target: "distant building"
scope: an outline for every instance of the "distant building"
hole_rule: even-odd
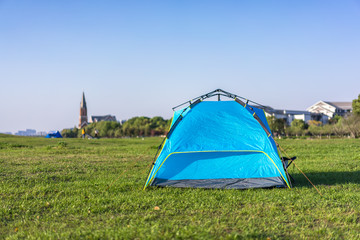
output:
[[[15,135],[22,136],[36,136],[37,134],[36,135],[36,130],[32,129],[27,129],[24,131],[20,130],[16,133],[15,134]]]
[[[306,110],[312,113],[316,113],[325,115],[330,119],[334,117],[335,115],[344,116],[352,112],[352,102],[332,102],[324,101],[320,101],[312,105]]]
[[[316,113],[312,113],[308,111],[294,110],[280,110],[272,109],[270,110],[265,110],[265,113],[267,117],[269,116],[273,116],[277,119],[283,119],[286,121],[287,125],[291,125],[291,124],[295,119],[299,120],[303,120],[307,124],[310,120],[314,120],[322,122],[324,124],[328,122],[328,117],[323,115],[324,114]]]
[[[91,116],[91,122],[96,123],[94,122],[107,121],[117,121],[115,116],[109,115],[105,115],[103,116]]]
[[[86,102],[84,93],[83,91],[82,100],[80,104],[80,108],[79,127],[80,128],[87,126],[90,123],[94,123],[102,121],[117,121],[115,116],[110,115],[96,116],[91,116],[90,120],[88,123],[87,108]],[[120,123],[122,123],[121,121]]]
[[[87,108],[85,98],[84,92],[83,91],[82,100],[80,104],[80,109],[79,126],[78,124],[79,128],[80,128],[84,127],[88,125]]]
[[[288,125],[291,125],[291,122],[296,119],[302,120],[307,123],[311,120],[319,121],[325,124],[332,118],[336,115],[344,116],[352,111],[352,102],[337,102],[319,101],[313,105],[308,108],[307,111],[289,110],[284,110],[274,109],[270,107],[264,107],[264,110],[267,117],[273,116],[277,119],[284,119]]]
[[[301,120],[302,120],[307,123],[308,121],[312,120],[312,118],[311,113],[307,111],[293,110],[281,110],[277,109],[267,108],[268,109],[263,109],[265,110],[265,114],[267,117],[272,116],[273,116],[277,119],[283,119],[286,121],[287,125],[291,125],[291,122],[296,119]]]
[[[12,132],[0,132],[1,134],[5,134],[12,135]]]

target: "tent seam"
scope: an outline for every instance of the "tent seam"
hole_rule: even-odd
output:
[[[273,160],[264,152],[264,154],[266,154],[271,160],[277,169],[280,173],[280,174],[284,180],[287,186],[290,188],[289,184],[288,183],[281,173],[281,172]],[[255,112],[252,115],[256,122],[261,126],[265,133],[267,132],[263,129],[263,128],[260,123],[254,116],[256,113],[253,109],[252,111]],[[266,133],[267,137],[268,138],[266,138],[269,144],[272,145],[270,140],[269,138],[273,136],[271,134],[267,135]],[[250,112],[246,110],[247,114],[248,112],[251,116],[251,113]],[[245,106],[242,106],[246,109],[246,103]],[[264,114],[265,112],[263,108]],[[236,102],[236,97],[235,100]],[[277,148],[276,150],[278,150]]]
[[[148,185],[149,181],[150,183],[149,179],[153,170],[155,166],[156,161],[155,161],[151,170],[148,176],[144,187],[143,190],[145,190]],[[160,156],[163,150],[165,145],[168,140],[167,136],[166,138],[165,136],[165,141],[157,158]],[[174,121],[175,112],[174,111],[172,121],[170,125],[169,130],[170,130]]]

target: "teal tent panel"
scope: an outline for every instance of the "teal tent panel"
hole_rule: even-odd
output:
[[[182,109],[174,112],[174,114],[172,119],[171,126],[170,126],[171,128],[180,116],[185,117],[187,113],[192,109],[189,108],[185,108],[187,109]]]
[[[251,106],[251,110],[248,105],[247,108],[248,110],[252,115],[254,111],[259,117],[262,122],[270,133],[272,134],[271,131],[270,127],[267,120],[263,109],[261,109]],[[273,138],[269,138],[270,141],[272,145],[275,152],[278,153],[277,151],[277,147],[275,142]]]
[[[157,174],[157,178],[172,180],[193,179],[211,179],[234,178],[250,178],[273,177],[279,177],[280,175],[268,158],[265,154],[257,152],[200,152],[196,153],[187,153],[173,154],[167,158],[160,169]]]

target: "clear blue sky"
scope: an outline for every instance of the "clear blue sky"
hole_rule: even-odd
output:
[[[134,116],[162,116],[169,119],[172,115],[172,107],[189,99],[219,88],[275,108],[303,110],[320,100],[339,101],[350,101],[360,95],[360,0],[330,0],[274,1],[268,0],[228,1],[190,0],[158,1],[19,1],[0,0],[0,132],[15,131],[28,128],[47,131],[73,127],[78,124],[80,102],[83,90],[86,96],[89,116],[111,114],[120,119],[127,119]]]

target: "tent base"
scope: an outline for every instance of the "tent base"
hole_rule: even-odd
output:
[[[203,179],[195,180],[191,179],[179,180],[172,180],[155,178],[151,185],[152,186],[166,187],[167,186],[171,187],[186,188],[204,188],[213,189],[217,188],[222,189],[238,189],[259,188],[282,187],[286,187],[285,183],[281,177],[270,177],[268,178],[247,178],[241,179],[237,178],[227,179]]]

